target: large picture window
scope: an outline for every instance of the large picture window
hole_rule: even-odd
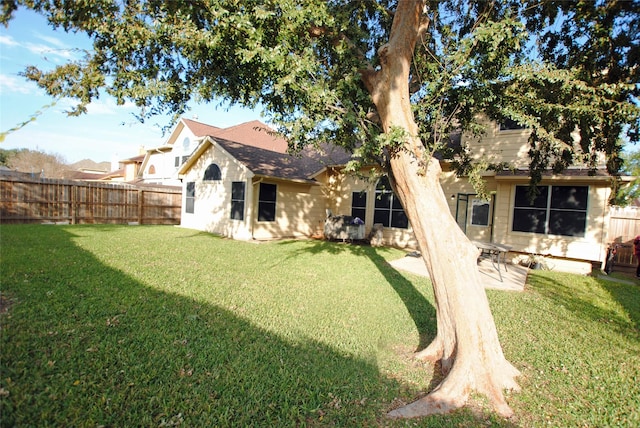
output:
[[[366,192],[362,191],[363,192],[352,192],[352,199],[351,216],[354,218],[358,217],[365,222],[366,210],[366,206],[367,196]]]
[[[540,193],[533,201],[529,201],[528,186],[516,186],[512,230],[541,234],[571,236],[581,237],[585,236],[587,215],[588,186],[538,186]]]
[[[185,206],[185,212],[188,213],[194,213],[195,197],[195,182],[188,182],[186,183]]]
[[[258,207],[258,221],[264,221],[266,222],[275,221],[276,211],[276,206],[277,186],[273,184],[260,183]]]
[[[408,228],[408,219],[400,202],[396,195],[393,192],[387,177],[383,177],[379,181],[375,192],[376,194],[374,216],[374,223],[380,223],[385,227],[404,228]]]
[[[245,182],[232,182],[231,195],[231,211],[230,218],[234,220],[244,220],[245,194]]]

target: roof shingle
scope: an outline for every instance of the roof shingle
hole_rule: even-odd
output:
[[[350,159],[350,155],[338,147],[327,145],[319,147],[307,147],[298,155],[293,155],[276,152],[246,145],[225,139],[215,138],[217,143],[256,175],[293,180],[311,180],[313,175],[328,166],[344,165]]]
[[[272,129],[263,123],[257,120],[243,123],[226,128],[221,128],[204,124],[190,119],[182,119],[186,126],[198,137],[210,136],[224,139],[280,153],[287,153],[288,145],[286,140],[274,134]]]

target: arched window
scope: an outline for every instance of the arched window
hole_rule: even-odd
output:
[[[384,227],[403,228],[408,228],[408,219],[399,200],[392,190],[387,177],[382,177],[376,187],[376,194],[374,216],[374,223],[381,223]]]
[[[221,171],[219,167],[214,163],[213,163],[209,165],[205,171],[204,176],[204,180],[207,181],[216,181],[221,180]]]
[[[154,165],[151,165],[148,169],[148,174],[152,175],[156,174],[156,170]]]

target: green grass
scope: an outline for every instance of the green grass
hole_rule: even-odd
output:
[[[433,368],[412,362],[410,352],[428,343],[435,333],[435,310],[428,280],[394,270],[386,261],[404,256],[401,251],[314,241],[291,241],[256,244],[222,239],[203,233],[172,227],[3,225],[0,229],[1,260],[0,277],[4,313],[0,319],[0,426],[453,426],[638,426],[640,422],[640,287],[554,272],[532,272],[525,293],[487,292],[506,355],[522,372],[522,392],[508,396],[517,416],[507,422],[479,407],[419,420],[390,422],[383,415],[399,403],[412,401],[434,385]]]

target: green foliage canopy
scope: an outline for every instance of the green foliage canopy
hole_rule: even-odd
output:
[[[73,97],[80,102],[70,114],[85,113],[87,104],[105,92],[121,103],[131,99],[140,109],[140,120],[169,111],[180,117],[191,100],[206,102],[222,100],[251,107],[261,103],[272,121],[280,126],[295,148],[320,140],[331,141],[357,153],[362,161],[385,164],[385,142],[370,95],[361,80],[362,73],[379,69],[378,49],[389,40],[397,0],[305,0],[170,0],[123,1],[101,0],[66,2],[39,0],[3,0],[1,20],[7,26],[17,7],[28,7],[46,16],[52,26],[87,33],[93,40],[93,48],[82,61],[63,65],[47,72],[29,66],[23,74],[55,97]],[[583,161],[595,169],[600,152],[607,154],[607,171],[616,176],[622,166],[620,154],[624,142],[637,142],[640,128],[638,97],[640,5],[638,1],[596,0],[579,1],[529,0],[494,1],[425,0],[424,12],[431,22],[415,52],[410,86],[415,117],[421,129],[421,139],[430,150],[456,159],[461,171],[471,170],[469,158],[451,148],[449,137],[454,130],[482,132],[476,118],[482,113],[497,121],[513,120],[532,129],[530,140],[531,174],[535,183],[546,169],[560,171],[573,163]],[[573,138],[578,129],[581,139]]]

